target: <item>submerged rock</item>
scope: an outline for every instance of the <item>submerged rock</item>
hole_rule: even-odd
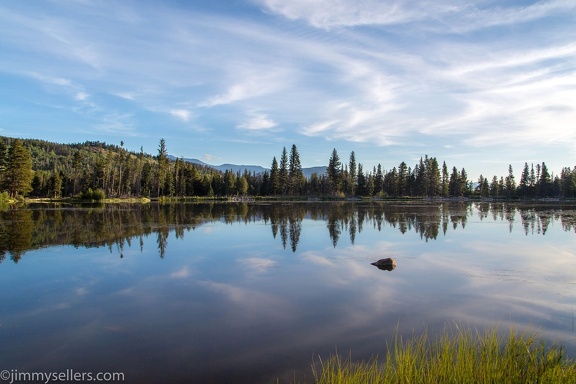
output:
[[[382,270],[385,270],[390,271],[394,270],[396,266],[396,262],[394,259],[390,258],[384,258],[386,259],[381,259],[375,262],[372,262],[371,265],[373,265],[377,267]]]

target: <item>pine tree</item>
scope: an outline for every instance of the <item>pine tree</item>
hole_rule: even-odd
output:
[[[337,152],[335,148],[334,148],[329,160],[327,172],[328,176],[328,180],[330,184],[330,188],[332,193],[336,194],[340,191],[341,181],[341,165],[339,157]],[[358,169],[358,174],[360,173]]]
[[[454,166],[451,173],[449,183],[449,190],[450,196],[454,197],[461,196],[462,194],[461,184],[460,179],[460,175],[458,172],[456,167]]]
[[[449,196],[449,175],[447,166],[444,160],[442,168],[441,194],[444,198]]]
[[[291,195],[295,195],[300,194],[304,184],[305,180],[303,173],[300,159],[299,154],[297,148],[295,144],[293,144],[291,149],[289,161],[289,171],[288,175],[289,183],[289,191]]]
[[[361,163],[359,163],[357,169],[357,195],[364,196],[368,194],[367,185],[367,180],[365,175],[363,171],[363,167]]]
[[[399,164],[398,171],[398,176],[397,191],[399,196],[407,196],[409,193],[408,184],[409,180],[408,169],[407,164],[403,161]]]
[[[561,172],[561,194],[565,197],[576,197],[576,166],[572,171],[569,167],[565,167]]]
[[[369,196],[373,196],[374,192],[375,186],[374,182],[375,178],[372,174],[367,173],[365,177],[365,187],[366,195]]]
[[[0,191],[6,189],[5,186],[5,175],[7,167],[7,158],[8,154],[7,152],[7,148],[2,139],[0,139]]]
[[[386,174],[386,183],[385,181],[387,193],[391,196],[398,196],[398,175],[397,168],[393,166],[393,169]]]
[[[488,197],[490,193],[490,188],[487,179],[483,177],[482,173],[479,177],[478,181],[478,185],[477,189],[478,193],[481,197]]]
[[[484,181],[484,178],[482,174],[481,173],[478,179],[478,186],[476,187],[476,191],[478,194],[478,195],[482,196],[482,192],[481,188]]]
[[[480,185],[481,196],[486,197],[488,197],[490,194],[490,187],[487,178],[484,178],[481,187]]]
[[[530,173],[529,168],[527,162],[526,162],[523,169],[519,185],[519,191],[522,196],[527,196],[528,194],[529,187],[530,181]]]
[[[259,195],[264,196],[270,195],[270,174],[267,170],[263,172],[262,178],[262,182],[260,190]]]
[[[426,155],[425,167],[426,165],[427,187],[427,196],[438,196],[441,192],[441,179],[439,167],[436,157],[432,157],[428,158]]]
[[[348,176],[349,180],[348,179],[349,186],[348,191],[349,195],[353,196],[356,194],[357,182],[357,167],[356,162],[355,153],[353,150],[350,155]]]
[[[505,190],[505,185],[504,178],[501,176],[498,182],[498,186],[499,194],[501,195]]]
[[[33,179],[32,160],[30,153],[24,146],[20,140],[16,139],[9,148],[7,158],[6,171],[4,177],[5,186],[8,191],[10,197],[15,198],[18,194],[25,195],[32,190],[31,184]]]
[[[534,170],[534,167],[533,162],[531,165],[529,181],[529,188],[530,196],[533,196],[535,192],[534,190],[535,188],[536,182],[536,178]]]
[[[534,179],[534,192],[536,196],[540,196],[541,188],[541,180],[540,176],[541,168],[540,164],[536,164],[536,173]]]
[[[545,163],[543,161],[540,170],[540,180],[539,178],[540,192],[541,196],[550,196],[552,191],[552,181],[551,176]]]
[[[157,195],[160,196],[165,190],[168,174],[169,163],[165,140],[162,138],[160,141],[158,149],[158,156],[157,158],[158,162],[158,178]]]
[[[274,157],[272,163],[270,177],[270,194],[275,195],[279,194],[280,188],[280,181],[278,163],[276,159],[276,157]]]
[[[381,164],[379,163],[376,170],[374,180],[374,186],[375,184],[374,190],[374,194],[377,195],[383,192],[383,186],[384,176],[382,171]]]
[[[237,190],[240,195],[244,196],[247,194],[248,190],[248,182],[246,177],[244,176],[242,176],[237,179]]]
[[[460,190],[461,195],[468,195],[469,191],[469,182],[467,178],[467,174],[464,168],[462,168],[460,175]]]
[[[73,176],[73,190],[71,194],[76,195],[78,191],[78,186],[80,179],[79,181],[82,171],[82,154],[80,150],[78,150],[74,153],[73,158],[72,164]]]
[[[422,157],[421,157],[418,164],[415,167],[415,179],[416,195],[426,195],[427,191],[426,190],[427,185],[426,184],[426,174],[425,164]]]
[[[237,182],[236,175],[231,171],[233,170],[226,170],[224,174],[224,194],[227,196],[231,196],[235,194],[236,192],[236,180]]]
[[[63,182],[60,173],[57,169],[56,164],[49,180],[48,193],[49,194],[51,198],[57,198],[61,197],[62,187]]]
[[[492,181],[490,185],[490,193],[492,197],[498,197],[500,194],[499,185],[498,180],[496,175],[494,175]]]
[[[279,190],[282,195],[286,195],[288,188],[288,157],[286,148],[284,147],[281,155],[279,169]]]
[[[515,192],[516,188],[516,185],[512,167],[512,165],[509,165],[509,167],[508,171],[509,171],[508,175],[505,180],[506,195],[508,196],[512,196]]]

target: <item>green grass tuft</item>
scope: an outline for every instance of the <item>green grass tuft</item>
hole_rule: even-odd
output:
[[[526,384],[531,383],[576,383],[576,363],[565,358],[563,348],[558,346],[549,347],[543,342],[538,341],[535,334],[519,333],[512,328],[506,337],[502,337],[496,328],[482,333],[469,329],[463,330],[456,326],[446,328],[439,337],[432,339],[425,333],[407,340],[397,336],[392,344],[388,346],[385,358],[381,361],[377,356],[367,361],[354,362],[349,355],[346,359],[337,354],[333,355],[326,361],[314,361],[312,368],[316,384],[345,384],[392,383],[397,384],[492,383]]]

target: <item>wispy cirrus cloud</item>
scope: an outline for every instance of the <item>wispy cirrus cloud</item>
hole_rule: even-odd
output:
[[[280,15],[291,20],[302,20],[314,27],[326,29],[338,27],[349,27],[379,25],[394,25],[418,22],[435,22],[457,32],[526,22],[552,15],[559,14],[576,9],[576,5],[571,0],[561,0],[541,1],[526,5],[515,5],[487,7],[480,1],[474,1],[461,4],[443,0],[432,3],[415,0],[382,2],[377,0],[352,1],[348,0],[296,0],[288,2],[280,0],[255,0],[269,12]]]
[[[246,64],[239,67],[234,65],[225,70],[230,73],[225,76],[230,79],[230,83],[224,85],[225,91],[207,98],[199,103],[199,106],[208,108],[220,105],[225,105],[255,98],[282,91],[287,81],[287,73],[282,70],[266,68],[267,69],[260,68],[251,64]]]
[[[115,137],[119,131],[144,138],[161,126],[177,138],[174,150],[185,155],[201,140],[202,150],[231,163],[230,143],[242,143],[251,158],[240,160],[268,165],[270,154],[258,150],[254,136],[275,132],[275,142],[307,143],[329,154],[336,140],[352,147],[360,142],[373,159],[387,146],[402,155],[409,148],[454,156],[475,150],[501,153],[502,147],[554,146],[553,154],[576,146],[576,135],[571,124],[575,118],[571,100],[576,99],[575,75],[576,31],[572,27],[576,6],[571,0],[534,1],[528,4],[489,3],[478,0],[459,4],[446,0],[432,3],[423,1],[331,0],[251,0],[235,4],[243,11],[236,14],[210,4],[146,5],[66,2],[0,4],[0,43],[3,47],[0,76],[4,84],[9,79],[19,89],[28,89],[22,99],[29,100],[39,95],[37,105],[58,110],[59,117],[69,113],[66,132],[83,117],[82,131]],[[194,129],[194,146],[182,134]],[[152,133],[148,142],[141,143],[147,148],[156,147]],[[389,159],[397,164],[406,159]],[[43,111],[34,118],[41,121]]]
[[[242,122],[237,125],[237,128],[250,131],[268,131],[277,127],[278,123],[271,119],[265,114],[261,113],[253,113],[249,118]]]
[[[192,115],[190,111],[185,109],[172,109],[168,112],[172,115],[185,122],[187,122],[191,119]]]
[[[252,271],[259,272],[263,272],[268,270],[277,266],[278,264],[277,262],[268,258],[254,257],[249,258],[241,259],[241,263],[247,268]]]
[[[176,271],[170,274],[169,277],[175,279],[183,279],[188,278],[191,274],[191,273],[190,269],[186,266],[182,267]]]
[[[342,27],[376,24],[395,24],[417,19],[421,17],[421,10],[408,7],[406,2],[383,2],[375,0],[354,1],[342,0],[318,1],[297,0],[288,2],[280,0],[261,0],[260,2],[268,11],[279,14],[291,20],[297,20],[302,19],[315,27],[321,28]]]
[[[558,142],[559,137],[576,140],[569,126],[574,119],[573,109],[568,101],[576,96],[573,85],[575,73],[572,61],[574,46],[569,38],[557,39],[567,43],[553,46],[535,39],[528,44],[519,45],[504,37],[496,43],[476,39],[472,41],[430,41],[430,47],[417,49],[404,49],[392,42],[382,43],[364,39],[362,47],[340,46],[332,52],[342,54],[350,60],[336,65],[336,72],[353,79],[344,88],[352,98],[338,100],[333,97],[326,100],[316,114],[317,120],[304,125],[301,134],[356,142],[373,142],[383,146],[405,144],[408,137],[423,134],[430,138],[445,138],[456,135],[465,139],[464,145],[478,147],[511,144],[517,146]],[[532,6],[507,9],[512,13],[519,11],[515,22],[526,22],[575,8],[571,3],[564,1],[539,2]],[[466,9],[436,6],[425,12],[411,12],[410,16],[426,18],[434,12],[444,15],[456,28],[459,22],[457,15],[468,16],[476,13]],[[506,20],[499,20],[497,9],[487,9],[481,12],[484,23],[474,25],[476,29],[508,24]],[[353,12],[346,12],[350,20],[341,26],[351,26],[380,23],[375,19],[370,21]],[[289,18],[295,18],[300,4],[296,2],[279,9]],[[302,11],[302,17],[315,27],[326,27],[314,22],[312,13]],[[317,3],[309,7],[322,8],[322,12],[341,12],[339,8],[322,7]],[[382,73],[386,74],[385,86],[379,88],[374,86]],[[344,36],[357,36],[358,32],[339,32]],[[366,2],[355,5],[349,3],[344,7],[364,7]],[[412,31],[421,27],[428,31],[428,26],[414,25]],[[385,90],[384,97],[378,97],[378,89]],[[378,56],[378,51],[387,52]]]
[[[465,133],[469,134],[468,143],[474,146],[487,146],[497,143],[519,146],[536,143],[548,143],[556,141],[560,137],[571,140],[576,139],[576,132],[569,127],[576,118],[576,108],[568,101],[576,96],[576,72],[570,63],[572,57],[576,56],[576,46],[572,43],[564,45],[527,50],[512,48],[491,53],[482,58],[476,57],[474,63],[468,60],[464,62],[457,62],[439,72],[442,78],[458,87],[454,92],[462,104],[461,108],[436,120],[422,130],[430,134],[453,133]]]
[[[56,76],[52,76],[34,72],[27,74],[27,75],[36,80],[37,80],[45,86],[49,87],[50,90],[56,92],[61,92],[66,94],[72,98],[78,101],[85,101],[90,98],[90,94],[86,92],[82,86],[75,84],[72,80],[65,78]]]
[[[479,29],[524,23],[555,15],[562,15],[576,10],[576,4],[569,0],[553,0],[549,1],[539,1],[526,5],[497,6],[487,9],[482,6],[481,1],[476,5],[472,4],[471,6],[462,8],[459,12],[455,12],[452,19],[448,20],[449,25],[460,32]]]
[[[19,43],[23,47],[32,51],[58,57],[70,63],[80,63],[98,71],[101,67],[101,59],[93,42],[85,40],[78,31],[83,29],[80,20],[72,21],[68,18],[47,12],[43,12],[23,14],[4,9],[0,16],[0,20],[8,33],[2,36],[13,39],[13,42]],[[34,63],[23,63],[26,67]]]
[[[138,136],[138,131],[132,114],[125,113],[127,114],[110,113],[101,117],[101,121],[93,125],[92,129],[97,132],[109,134],[116,136]]]

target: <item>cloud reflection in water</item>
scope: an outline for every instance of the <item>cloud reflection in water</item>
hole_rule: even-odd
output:
[[[178,220],[170,220],[177,210],[159,206],[143,208],[144,212],[106,210],[89,213],[103,220],[111,217],[110,224],[73,236],[75,247],[61,245],[57,251],[33,237],[11,249],[1,245],[18,258],[0,263],[0,291],[14,294],[0,296],[0,337],[12,348],[0,356],[8,364],[20,364],[39,369],[62,367],[96,369],[89,364],[126,371],[141,381],[185,377],[187,381],[228,380],[251,382],[277,377],[292,370],[307,371],[312,356],[351,350],[357,359],[385,353],[385,344],[397,330],[406,336],[427,328],[432,333],[455,321],[483,329],[495,324],[536,327],[544,336],[562,342],[575,352],[574,311],[576,304],[576,239],[571,226],[573,215],[566,208],[551,215],[549,206],[541,216],[536,208],[468,205],[293,204],[283,211],[279,206],[242,206],[243,215],[230,215],[230,206],[190,206],[177,213]],[[63,211],[62,225],[50,220],[54,240],[58,245],[70,240],[65,229],[75,215],[88,226],[85,213]],[[384,273],[370,265],[371,261],[391,256],[398,262],[394,271]],[[52,219],[50,211],[21,216],[35,227],[33,234],[42,233],[42,215]],[[113,227],[118,222],[129,223],[128,216],[142,216],[130,226]],[[167,228],[158,228],[161,217]]]

